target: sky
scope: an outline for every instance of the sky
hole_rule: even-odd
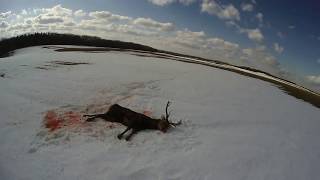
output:
[[[64,0],[0,0],[0,38],[6,38],[30,32],[55,32],[93,35],[108,39],[137,42],[157,48],[228,62],[233,64],[254,67],[284,78],[312,86],[320,90],[320,0],[307,0],[303,1],[293,0],[195,0],[105,0],[101,1],[95,0],[80,0],[76,1]]]

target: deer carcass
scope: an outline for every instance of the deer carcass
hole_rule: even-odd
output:
[[[107,112],[102,114],[84,115],[85,116],[89,118],[85,121],[89,121],[88,122],[95,120],[95,118],[100,118],[110,122],[117,122],[122,124],[127,127],[124,131],[117,136],[120,140],[122,138],[124,134],[130,130],[132,130],[130,134],[125,138],[128,142],[133,135],[142,130],[149,129],[159,130],[163,132],[165,132],[172,126],[176,126],[181,124],[181,121],[177,122],[179,123],[174,123],[169,121],[170,112],[168,112],[168,107],[170,106],[170,102],[168,100],[165,111],[166,115],[164,117],[164,115],[159,119],[155,119],[147,116],[141,113],[138,113],[131,110],[127,108],[121,106],[117,104],[112,105]]]

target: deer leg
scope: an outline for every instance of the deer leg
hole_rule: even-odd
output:
[[[104,114],[95,114],[93,115],[84,115],[84,117],[89,117],[85,120],[88,122],[91,122],[95,120],[95,119],[100,117]]]
[[[139,131],[137,129],[133,129],[129,135],[124,139],[127,141],[129,141],[133,135],[137,133]]]
[[[95,120],[97,118],[95,117],[90,117],[86,119],[87,122],[91,122]]]
[[[126,131],[124,131],[117,136],[119,140],[120,139],[121,139],[124,134],[132,128],[130,127],[128,127],[124,130]]]

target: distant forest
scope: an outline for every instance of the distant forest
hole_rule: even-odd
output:
[[[112,48],[129,49],[140,50],[156,52],[157,50],[151,47],[143,45],[130,42],[125,42],[113,40],[106,40],[98,37],[90,36],[79,35],[69,34],[47,33],[34,33],[32,34],[27,34],[21,35],[14,37],[0,40],[0,57],[5,57],[10,55],[12,51],[22,48],[34,46],[45,45],[80,45],[84,46],[107,47]]]

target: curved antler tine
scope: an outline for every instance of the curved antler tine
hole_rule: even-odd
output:
[[[170,115],[170,111],[168,114],[168,107],[170,106],[171,102],[169,101],[168,100],[165,111],[166,113],[165,119],[169,122],[169,120],[168,120]]]

